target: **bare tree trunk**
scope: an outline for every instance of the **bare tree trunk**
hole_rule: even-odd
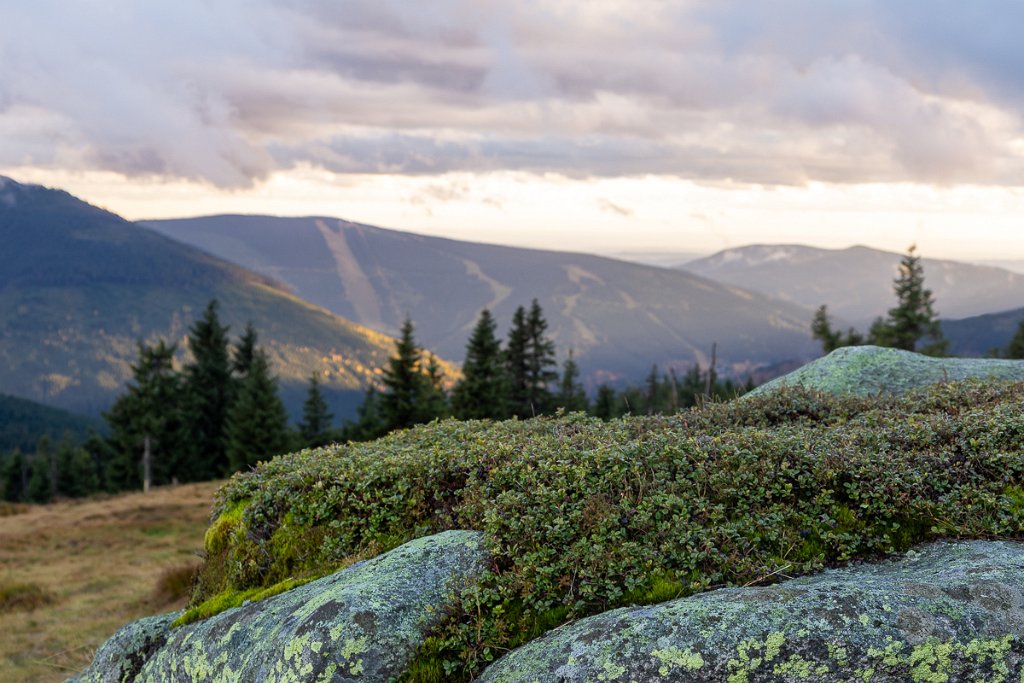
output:
[[[671,387],[671,411],[673,414],[677,412],[679,408],[678,391],[678,385],[676,373],[673,366],[669,368]]]
[[[713,342],[710,365],[708,371],[705,388],[705,399],[710,401],[713,385],[714,375],[716,363],[717,342]]]
[[[147,433],[144,437],[144,447],[143,460],[144,492],[149,493],[151,486],[151,442],[150,437]]]
[[[58,465],[57,458],[59,447],[58,450],[51,451],[49,455],[50,461],[50,497],[51,501],[56,499],[58,491]]]

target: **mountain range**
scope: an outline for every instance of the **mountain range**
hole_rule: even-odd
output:
[[[799,245],[752,245],[722,251],[680,266],[686,271],[802,305],[812,310],[826,303],[830,313],[844,326],[850,324],[865,328],[879,315],[883,316],[895,303],[892,284],[902,255],[861,246],[832,250]],[[995,267],[944,260],[922,258],[926,286],[934,294],[936,311],[943,319],[955,319],[1018,308],[1024,304],[1024,275]]]
[[[348,412],[391,353],[394,340],[297,298],[270,279],[132,223],[61,191],[0,178],[0,322],[0,391],[92,416],[109,406],[131,375],[130,367],[137,354],[137,342],[165,338],[185,346],[189,326],[212,298],[219,300],[222,319],[236,336],[249,320],[254,324],[281,380],[283,396],[293,407],[300,403],[309,375],[317,371],[334,408]]]
[[[958,320],[942,321],[943,334],[950,343],[950,352],[954,355],[968,357],[982,357],[991,355],[993,351],[1005,349],[1017,331],[1020,324],[1024,319],[1024,308],[970,317]]]
[[[407,315],[415,322],[417,341],[447,358],[462,359],[466,341],[482,308],[490,308],[505,333],[515,308],[538,298],[549,324],[549,333],[563,356],[572,349],[585,377],[592,384],[607,380],[641,381],[652,365],[686,367],[698,363],[707,368],[712,346],[717,341],[718,372],[742,376],[770,363],[812,358],[817,348],[807,332],[810,316],[804,307],[680,271],[578,253],[546,251],[481,244],[405,233],[326,217],[283,218],[264,216],[224,215],[143,223],[146,227],[252,269],[287,285],[296,295],[368,327],[394,334]]]

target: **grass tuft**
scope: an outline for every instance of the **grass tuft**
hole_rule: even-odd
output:
[[[155,603],[162,606],[182,600],[190,597],[202,566],[194,561],[165,569],[158,577],[155,585],[153,597]]]
[[[47,606],[56,602],[56,598],[48,591],[35,583],[0,583],[0,613],[20,611],[32,611]]]

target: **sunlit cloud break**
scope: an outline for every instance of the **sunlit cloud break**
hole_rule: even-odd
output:
[[[337,184],[373,176],[443,179],[510,173],[584,181],[661,176],[707,187],[736,186],[880,185],[990,188],[1015,194],[1024,184],[1024,79],[1024,45],[1014,30],[1024,24],[1024,4],[1003,0],[983,4],[941,1],[830,3],[788,0],[777,2],[563,2],[450,0],[419,4],[395,0],[216,2],[140,3],[117,0],[99,3],[6,3],[0,14],[0,170],[110,173],[126,182],[188,182],[211,191],[247,192],[285,174],[323,171]],[[589,199],[594,213],[625,222],[643,218],[630,197]],[[471,191],[457,196],[428,196],[409,223],[428,228],[439,204],[468,201]],[[479,217],[517,210],[493,195]]]

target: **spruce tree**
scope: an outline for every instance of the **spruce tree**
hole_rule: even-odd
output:
[[[16,449],[5,458],[3,465],[4,472],[0,479],[4,482],[3,487],[0,491],[0,499],[15,502],[25,502],[27,496],[28,464],[20,449]]]
[[[832,329],[826,305],[822,305],[817,310],[812,321],[811,327],[812,337],[821,342],[823,352],[827,354],[833,351],[841,345],[841,334]]]
[[[217,313],[218,305],[216,300],[211,300],[206,308],[202,317],[190,328],[189,347],[194,360],[185,368],[185,386],[188,399],[188,422],[191,426],[190,440],[192,447],[188,479],[208,479],[227,474],[230,470],[226,451],[225,424],[232,397],[232,370],[228,349],[228,327],[221,324]]]
[[[371,386],[366,392],[363,400],[357,410],[357,418],[353,421],[346,421],[341,433],[341,440],[346,441],[366,441],[374,439],[385,434],[387,430],[384,424],[381,407],[380,394]]]
[[[538,414],[549,413],[553,405],[553,397],[549,385],[556,380],[558,375],[554,368],[558,366],[555,357],[555,344],[546,337],[547,324],[538,301],[534,299],[527,317],[528,342],[527,349],[527,364],[528,372],[527,379],[528,397],[532,411]]]
[[[606,383],[599,386],[597,392],[592,411],[594,416],[607,421],[619,415],[617,395],[614,388]]]
[[[909,351],[918,351],[927,355],[944,355],[948,344],[942,334],[939,321],[933,309],[934,299],[930,290],[924,288],[924,276],[920,258],[915,253],[916,247],[912,245],[900,262],[899,273],[893,284],[898,304],[888,311],[888,317],[883,326],[876,325],[876,337],[893,347]],[[922,347],[918,348],[918,343],[924,340],[928,342]]]
[[[507,404],[509,416],[529,417],[535,414],[530,402],[529,369],[528,357],[530,340],[530,334],[527,324],[526,312],[524,306],[518,306],[514,313],[511,327],[508,334],[504,357],[505,361],[508,399]]]
[[[239,382],[237,395],[228,412],[225,423],[226,451],[231,471],[240,471],[262,460],[267,460],[288,450],[289,440],[286,410],[278,395],[276,380],[271,376],[269,362],[265,353],[257,349],[253,355],[249,371]]]
[[[235,375],[242,379],[248,374],[257,351],[258,335],[251,322],[248,322],[243,333],[239,338],[232,350],[231,368]]]
[[[396,342],[395,355],[390,358],[383,374],[383,382],[385,390],[380,396],[380,410],[384,426],[386,431],[410,427],[420,421],[422,417],[421,401],[426,392],[425,387],[426,381],[420,367],[421,355],[414,339],[414,325],[408,317],[403,324],[400,337]]]
[[[317,447],[325,445],[333,440],[331,425],[334,415],[330,412],[320,389],[320,384],[317,376],[314,372],[310,377],[307,397],[303,405],[303,416],[299,426],[299,435],[304,447]]]
[[[180,375],[174,370],[173,359],[176,347],[161,340],[154,346],[138,344],[138,361],[132,366],[133,380],[104,416],[110,427],[110,434],[107,440],[107,461],[105,465],[108,489],[117,490],[137,488],[142,484],[142,460],[145,441],[148,437],[150,443],[153,478],[158,484],[172,479],[193,480],[198,478],[190,466],[191,452],[187,439],[188,433],[185,423],[185,397]]]
[[[26,499],[30,502],[37,503],[47,503],[53,499],[55,483],[52,479],[53,464],[52,460],[54,456],[52,441],[48,435],[43,435],[37,442],[35,451],[29,462],[29,475]]]
[[[1024,359],[1024,319],[1019,324],[1015,334],[1009,343],[1002,357],[1010,359]]]
[[[425,368],[421,369],[423,377],[422,392],[418,402],[417,413],[417,423],[426,423],[438,418],[446,417],[450,414],[447,394],[444,387],[444,375],[436,355],[427,352],[427,363]]]
[[[587,411],[589,406],[584,388],[579,382],[579,370],[574,358],[573,352],[570,348],[568,356],[563,365],[561,378],[559,382],[559,388],[555,400],[556,405],[568,412]]]
[[[56,455],[58,477],[57,482],[57,490],[59,495],[75,498],[86,496],[99,490],[100,483],[96,463],[90,454],[83,448],[75,445],[69,436],[65,436],[58,445]]]
[[[463,376],[454,388],[452,395],[452,410],[457,419],[479,419],[492,418],[501,419],[508,416],[508,381],[500,341],[496,336],[496,324],[489,310],[483,309],[467,344],[466,355],[462,370]]]

